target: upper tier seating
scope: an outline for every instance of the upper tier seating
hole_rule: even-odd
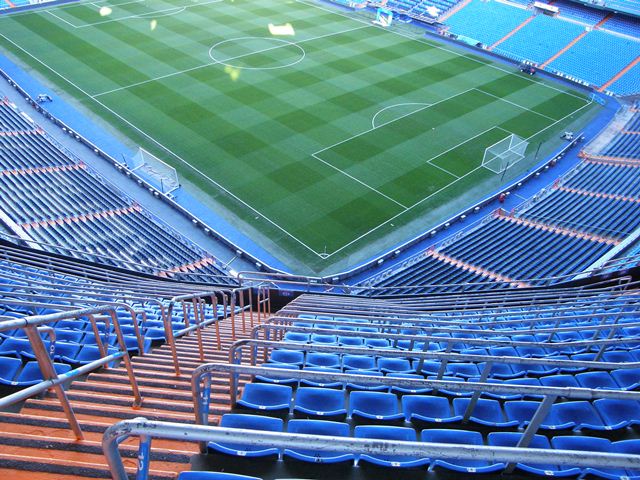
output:
[[[511,31],[531,15],[530,11],[515,8],[499,2],[493,1],[485,2],[478,0],[473,1],[450,17],[446,22],[450,28],[450,32],[472,38],[488,46],[492,45]]]

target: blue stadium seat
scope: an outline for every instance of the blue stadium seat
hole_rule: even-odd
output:
[[[378,361],[378,369],[384,373],[414,373],[415,369],[411,366],[411,362],[407,359],[403,358],[379,358]]]
[[[308,352],[307,355],[305,366],[321,367],[332,368],[341,368],[341,363],[340,356],[336,354],[319,352]]]
[[[374,370],[377,368],[376,361],[375,357],[371,356],[359,355],[351,355],[347,354],[343,356],[343,365],[345,372],[350,373],[346,371],[349,370],[356,369],[361,370]]]
[[[628,426],[640,425],[640,403],[637,401],[613,399],[598,399],[593,402],[593,406],[602,418],[607,426],[614,430]]]
[[[628,390],[637,390],[640,386],[640,368],[633,368],[629,369],[619,369],[611,371],[611,375],[619,386],[623,389]]]
[[[613,453],[628,455],[628,454],[635,455],[640,455],[640,440],[636,439],[631,439],[629,440],[624,440],[612,442],[611,449]],[[627,469],[627,476],[630,479],[637,480],[640,476],[640,470],[631,470]]]
[[[346,437],[350,437],[350,429],[348,424],[331,421],[319,420],[310,420],[294,419],[289,421],[287,429],[289,433],[306,434],[335,436]],[[288,457],[305,462],[312,463],[320,463],[329,464],[352,461],[356,458],[353,454],[315,450],[284,449],[284,457]]]
[[[612,450],[611,443],[608,439],[584,436],[557,436],[552,438],[551,443],[553,448],[563,450],[575,450],[585,452],[591,451],[595,452],[610,453]],[[602,478],[615,479],[619,479],[626,476],[626,470],[619,468],[604,468],[600,467],[596,468],[589,467],[580,469],[584,475],[591,474]]]
[[[403,414],[399,412],[397,398],[394,394],[381,392],[361,391],[351,391],[349,399],[349,416],[357,421],[382,422],[396,422],[400,421],[404,418]]]
[[[279,432],[283,432],[283,419],[256,415],[238,414],[224,414],[221,419],[219,426],[228,428],[249,429],[265,431]],[[237,457],[266,457],[277,456],[279,452],[278,448],[234,443],[225,443],[209,442],[208,446],[210,450]]]
[[[606,426],[590,402],[586,401],[568,401],[570,402],[558,403],[553,404],[547,417],[541,425],[541,429],[561,430],[571,428],[577,432],[583,429],[598,430],[608,430],[612,426]]]
[[[296,392],[293,411],[296,415],[305,417],[318,418],[343,419],[347,413],[345,406],[346,401],[345,394],[342,390],[337,390],[326,388],[300,387]]]
[[[291,406],[292,390],[291,386],[263,383],[249,383],[245,385],[242,397],[237,403],[242,407],[251,410],[267,412],[276,414],[288,412]]]
[[[469,419],[473,423],[494,428],[515,428],[519,426],[518,420],[506,420],[499,402],[495,400],[480,398],[476,403]],[[469,404],[471,399],[465,398],[456,398],[453,400],[454,414],[456,415],[463,416]]]
[[[559,477],[576,476],[580,474],[580,469],[575,467],[571,468],[563,466],[551,464],[531,464],[517,463],[516,468],[521,471],[537,475]],[[523,434],[515,432],[491,432],[488,436],[488,445],[502,447],[516,447]],[[547,450],[552,448],[546,436],[535,434],[527,448],[538,448]]]
[[[401,398],[402,408],[406,421],[415,424],[416,426],[455,423],[459,422],[464,418],[460,415],[452,414],[449,400],[447,398],[428,395],[405,395]]]
[[[514,420],[518,422],[520,427],[523,428],[527,426],[540,405],[541,402],[524,400],[517,401],[508,401],[504,403],[504,409],[508,420],[513,421]]]
[[[484,444],[482,436],[479,432],[462,430],[450,429],[446,430],[440,429],[424,429],[421,435],[422,441],[432,443],[438,443],[468,445],[474,445],[479,446]],[[505,463],[490,463],[484,460],[448,459],[446,460],[438,459],[432,461],[430,469],[440,467],[449,470],[465,473],[483,474],[497,472],[504,469]]]
[[[305,333],[297,332],[286,332],[284,336],[284,341],[292,343],[308,343],[310,339],[310,335]]]
[[[304,351],[294,350],[278,349],[272,351],[269,358],[269,362],[290,364],[302,366],[304,363]]]
[[[20,359],[12,357],[0,357],[0,383],[8,385],[11,385],[18,371],[22,365],[22,363]]]
[[[621,388],[614,379],[608,372],[600,371],[594,371],[592,372],[588,372],[577,374],[575,377],[580,386],[584,388],[595,389],[603,389],[618,390]]]
[[[27,386],[34,385],[42,381],[43,379],[39,365],[37,361],[31,361],[27,363],[19,374],[14,383],[19,386]],[[57,374],[60,375],[71,370],[71,366],[67,364],[53,363],[54,368]]]
[[[361,438],[403,441],[416,441],[416,433],[413,428],[390,426],[368,425],[360,425],[355,427],[355,438]],[[410,468],[422,466],[429,463],[429,458],[427,458],[380,454],[373,455],[361,454],[357,462],[385,467],[400,468]]]

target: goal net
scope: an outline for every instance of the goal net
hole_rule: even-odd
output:
[[[511,135],[486,148],[483,156],[482,166],[495,173],[501,173],[524,158],[527,147],[530,144],[522,138],[512,133]]]
[[[137,153],[131,159],[133,166],[132,171],[136,171],[139,175],[143,176],[153,184],[163,193],[167,194],[179,188],[179,179],[175,168],[169,165],[141,147],[139,147]]]

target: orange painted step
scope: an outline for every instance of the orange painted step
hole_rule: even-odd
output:
[[[84,442],[54,441],[44,438],[37,439],[33,437],[16,435],[4,437],[23,445],[11,445],[5,444],[1,445],[3,455],[22,455],[25,459],[34,458],[46,458],[52,460],[89,463],[106,468],[105,458],[103,454],[101,442],[82,441]],[[182,471],[189,462],[189,457],[196,453],[196,449],[189,451],[169,451],[162,449],[152,448],[152,465],[156,469],[172,472]],[[136,466],[132,460],[137,454],[138,448],[136,444],[132,445],[121,446],[124,461],[131,466]],[[163,461],[153,457],[158,452],[162,452]],[[176,461],[169,461],[172,457]],[[26,443],[31,442],[31,446]]]
[[[174,412],[168,412],[164,410],[143,407],[138,409],[128,408],[120,408],[108,405],[100,405],[98,409],[95,403],[71,401],[71,405],[75,412],[78,419],[82,420],[86,419],[96,421],[100,419],[104,420],[109,417],[114,423],[123,419],[130,419],[142,416],[151,419],[190,423],[194,423],[194,415]],[[56,398],[51,400],[29,400],[23,410],[26,413],[34,414],[37,412],[44,416],[60,418],[64,418],[64,414]]]
[[[110,479],[111,476],[107,468],[106,464],[96,464],[88,462],[53,459],[46,457],[40,457],[26,458],[21,455],[13,455],[0,452],[0,463],[4,466],[12,465],[18,467],[22,470],[47,471],[53,473],[68,474],[71,470],[74,474],[73,478],[97,478]],[[176,471],[166,471],[150,469],[150,476],[160,479],[174,480],[176,476]],[[123,461],[128,472],[135,473],[135,462],[129,458]],[[189,464],[183,465],[183,470],[189,470]],[[9,477],[12,480],[17,477],[12,473]],[[32,478],[29,475],[22,478]]]
[[[4,423],[0,417],[0,437],[19,435],[29,436],[39,438],[45,438],[83,443],[87,441],[99,443],[102,439],[103,431],[111,425],[111,422],[102,424],[83,422],[82,424],[84,440],[77,441],[72,431],[66,427],[66,422],[58,419],[50,419],[50,425],[58,424],[59,428],[50,426],[36,425],[32,425],[24,423]],[[154,439],[153,444],[154,448],[175,451],[196,451],[197,448],[194,443],[160,439]],[[124,445],[132,445],[137,448],[137,438],[129,438],[121,444]],[[29,419],[28,415],[21,416],[25,421]]]

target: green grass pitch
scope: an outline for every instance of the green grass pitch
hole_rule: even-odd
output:
[[[0,44],[5,50],[42,74],[84,106],[120,130],[133,144],[138,144],[175,166],[182,178],[205,191],[211,204],[253,237],[304,274],[342,268],[412,236],[529,168],[539,155],[558,145],[558,133],[593,113],[594,107],[584,95],[522,75],[513,69],[436,44],[410,28],[386,30],[372,24],[364,15],[349,14],[310,0],[87,0],[75,3],[0,18]],[[504,178],[481,166],[484,149],[513,133],[530,141],[526,158],[508,170]]]

